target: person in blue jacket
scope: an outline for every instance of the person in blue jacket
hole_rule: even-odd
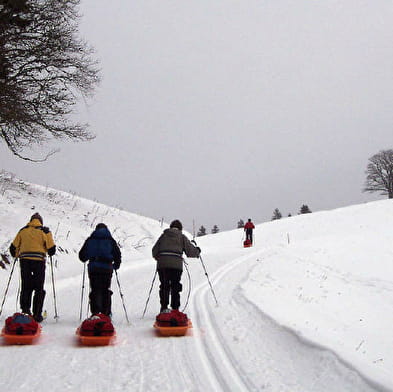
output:
[[[79,259],[83,262],[89,260],[88,269],[88,273],[90,284],[90,308],[92,315],[101,313],[111,317],[111,297],[113,293],[110,289],[113,270],[117,270],[120,266],[121,262],[121,252],[119,247],[107,227],[104,223],[99,223],[93,232],[83,245],[79,253]]]

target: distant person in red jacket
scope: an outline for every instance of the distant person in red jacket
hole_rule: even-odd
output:
[[[255,227],[251,220],[252,219],[248,219],[248,221],[244,226],[244,230],[246,233],[246,240],[250,240],[251,244],[253,243],[253,230]]]

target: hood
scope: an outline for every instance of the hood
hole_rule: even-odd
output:
[[[177,237],[182,235],[182,231],[176,228],[169,228],[164,230],[164,234],[170,237]]]
[[[33,219],[27,223],[27,226],[33,227],[37,227],[42,226],[42,224],[39,219]]]
[[[109,230],[106,228],[101,228],[96,230],[91,234],[91,238],[101,238],[99,239],[107,238],[111,238],[111,234]]]

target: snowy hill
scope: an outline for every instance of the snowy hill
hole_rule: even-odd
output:
[[[16,234],[15,230],[24,226],[34,212],[39,212],[43,217],[45,226],[49,226],[60,249],[61,258],[68,261],[68,258],[75,259],[75,252],[78,252],[85,239],[93,230],[96,224],[100,222],[106,222],[115,238],[126,254],[137,254],[142,257],[147,247],[150,256],[150,245],[162,230],[158,222],[154,220],[91,201],[72,194],[41,186],[30,184],[14,178],[10,174],[0,173],[0,202],[2,207],[0,213],[2,224],[0,228],[1,237],[0,244],[0,252],[7,251],[10,242]]]
[[[56,322],[53,318],[53,305],[49,268],[46,281],[48,318],[43,322],[43,335],[38,345],[26,347],[1,346],[7,365],[0,367],[0,390],[39,391],[261,391],[315,392],[326,391],[393,391],[392,373],[393,361],[391,332],[393,323],[393,202],[388,200],[329,211],[298,216],[258,225],[255,231],[255,247],[246,249],[242,247],[242,229],[198,238],[202,256],[219,303],[215,304],[206,276],[199,260],[187,260],[192,283],[190,300],[186,312],[193,318],[193,335],[182,338],[158,338],[151,327],[158,309],[158,284],[156,280],[145,318],[141,318],[156,267],[151,257],[151,246],[163,230],[159,222],[66,193],[16,180],[3,173],[0,188],[0,249],[3,254],[19,228],[24,226],[33,212],[40,212],[53,233],[59,249],[56,259],[55,276],[60,319]],[[105,222],[122,248],[123,262],[119,275],[131,326],[127,324],[115,280],[113,284],[114,298],[114,321],[118,334],[116,345],[102,348],[81,348],[76,345],[74,333],[78,325],[81,294],[82,265],[76,256],[83,241],[100,221]],[[15,272],[0,322],[15,311],[18,279]],[[182,305],[186,300],[190,283],[185,272],[183,279]],[[0,271],[1,295],[10,271],[10,267]]]

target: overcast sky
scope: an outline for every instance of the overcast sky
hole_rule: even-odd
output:
[[[384,198],[362,192],[368,158],[382,149],[393,149],[393,3],[389,0],[274,0],[269,1],[253,0],[150,0],[128,1],[81,0],[82,20],[81,33],[95,48],[101,63],[103,80],[93,100],[82,104],[78,116],[90,123],[97,139],[87,143],[60,143],[61,151],[44,164],[22,162],[1,146],[0,159],[3,168],[28,181],[68,191],[150,217],[169,221],[178,217],[190,231],[193,219],[197,228],[203,224],[209,231],[215,223],[223,230],[235,228],[238,220],[251,218],[257,223],[270,220],[275,208],[279,208],[283,215],[297,214],[302,204],[307,204],[313,212]]]

